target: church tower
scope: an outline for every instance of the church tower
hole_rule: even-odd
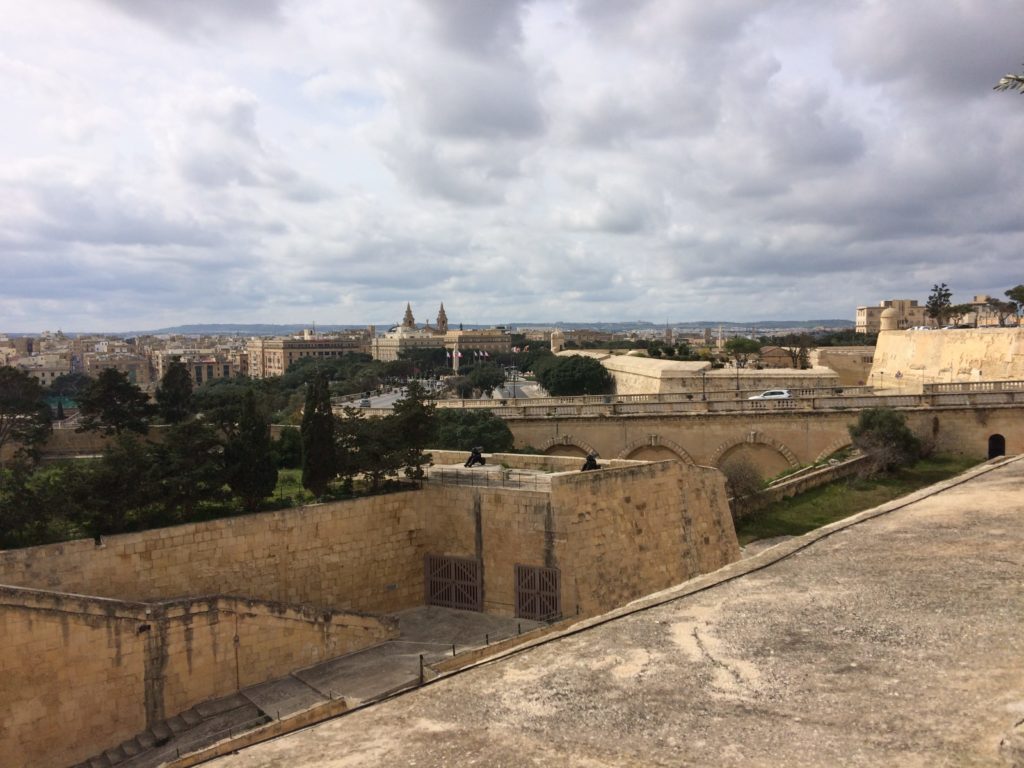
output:
[[[448,320],[442,301],[437,317],[436,326],[438,331],[445,334],[448,330]]]
[[[402,323],[402,327],[411,329],[415,328],[415,321],[412,312],[411,308],[411,304],[407,303],[407,305]]]

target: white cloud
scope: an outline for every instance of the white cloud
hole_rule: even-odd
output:
[[[461,321],[852,317],[854,305],[893,296],[924,297],[932,282],[948,282],[960,296],[1000,292],[1020,280],[1013,267],[1024,245],[1020,213],[1024,112],[1019,98],[991,92],[991,84],[1023,59],[1024,20],[1009,0],[968,0],[922,9],[915,3],[734,0],[703,4],[650,0],[397,0],[393,2],[250,0],[66,2],[58,25],[51,8],[12,3],[0,35],[0,179],[0,330],[146,327],[177,321],[387,322],[397,320],[406,300],[431,313],[440,300]]]

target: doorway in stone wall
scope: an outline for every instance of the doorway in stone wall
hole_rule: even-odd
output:
[[[482,611],[482,582],[481,563],[478,559],[433,555],[427,554],[425,558],[425,604],[465,610]]]
[[[990,459],[1005,455],[1006,449],[1004,436],[1000,434],[992,434],[988,440],[988,458]]]
[[[560,573],[558,569],[516,564],[515,569],[515,595],[516,617],[540,621],[551,621],[561,617],[560,585]]]

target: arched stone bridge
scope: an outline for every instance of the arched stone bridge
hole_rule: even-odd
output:
[[[550,415],[504,415],[513,433],[517,448],[531,447],[542,453],[583,457],[592,451],[604,458],[669,459],[718,467],[733,457],[743,456],[751,460],[767,476],[823,459],[850,444],[848,428],[856,422],[860,410],[871,405],[892,405],[905,413],[914,432],[932,443],[937,451],[984,457],[989,455],[990,441],[1004,446],[1007,454],[1024,452],[1024,393],[1018,393],[995,403],[978,396],[975,403],[933,403],[918,397],[871,398],[868,402],[830,408],[743,410],[696,413],[652,413],[572,415],[560,408]]]

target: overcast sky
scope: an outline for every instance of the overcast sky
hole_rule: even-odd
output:
[[[851,318],[857,305],[902,297],[925,299],[933,282],[948,282],[957,301],[1024,283],[1024,96],[990,90],[1003,73],[1024,70],[1024,13],[1019,0],[534,0],[41,0],[0,0],[0,331],[143,329],[188,322],[396,323],[409,300],[419,321],[433,318],[442,299],[452,322]]]

